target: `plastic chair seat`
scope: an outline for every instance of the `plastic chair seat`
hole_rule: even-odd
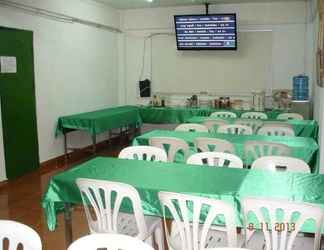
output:
[[[268,119],[268,117],[266,113],[260,112],[245,112],[247,113],[243,113],[241,116],[241,118],[252,119]]]
[[[0,233],[1,245],[0,250],[5,249],[12,250],[16,249],[37,250],[42,250],[42,244],[41,239],[37,232],[33,229],[28,226],[18,222],[9,220],[0,220]],[[4,239],[7,239],[9,244],[9,248],[5,248],[3,243]]]
[[[103,233],[101,234],[93,234],[85,236],[77,240],[71,244],[68,248],[68,250],[78,250],[103,249],[118,250],[116,249],[125,250],[154,250],[154,248],[148,244],[138,239],[126,235],[110,233],[111,234]]]
[[[132,237],[136,237],[139,233],[138,229],[134,215],[120,212],[118,216],[117,228],[118,233],[121,234],[127,235]],[[144,219],[147,227],[148,233],[148,238],[154,233],[156,228],[161,224],[161,219],[157,217],[149,216],[144,216]],[[92,234],[99,233],[112,233],[109,231],[99,231],[99,229],[95,228],[90,228],[90,230]],[[141,239],[144,240],[146,239]]]
[[[217,128],[217,133],[231,134],[242,135],[252,135],[253,133],[253,131],[251,127],[245,125],[237,124],[232,124],[228,125],[225,125],[219,126],[218,130]]]
[[[291,127],[285,126],[279,125],[281,126],[263,125],[258,131],[258,135],[271,136],[289,136],[293,137],[295,136],[295,132],[294,131]]]
[[[252,236],[245,247],[251,250],[253,250],[266,249],[264,237],[263,233],[260,231],[256,231]],[[313,249],[314,247],[314,238],[310,237],[305,237],[301,234],[299,234],[294,241],[293,246],[293,250],[300,250]],[[289,238],[289,233],[288,236]]]
[[[118,158],[122,159],[137,160],[153,161],[158,162],[167,162],[168,158],[166,152],[162,149],[157,147],[147,146],[131,146],[124,148],[119,154]]]
[[[209,132],[208,128],[205,125],[192,123],[188,123],[186,124],[182,124],[178,125],[175,129],[175,131],[190,132]]]
[[[220,167],[239,168],[243,168],[244,165],[243,162],[238,156],[231,154],[219,152],[203,152],[201,153],[197,153],[190,156],[187,161],[187,164],[207,166],[216,167]]]
[[[227,247],[228,245],[227,239],[227,235],[225,227],[219,226],[212,226],[210,231],[208,232],[206,241],[205,248],[212,248]],[[172,224],[171,229],[171,236],[169,240],[170,245],[169,248],[175,250],[181,250],[182,244],[181,246],[181,242],[180,233],[175,231],[174,228],[175,228]],[[243,245],[244,241],[244,235],[242,234],[238,234],[237,237],[238,244],[239,246]],[[203,226],[201,224],[199,227],[198,237],[200,239]],[[192,226],[191,229],[192,231]]]
[[[157,147],[163,150],[165,150],[168,156],[168,161],[170,162],[174,162],[176,157],[176,155],[179,151],[183,153],[184,159],[184,161],[186,161],[189,155],[189,146],[185,140],[176,138],[170,137],[153,137],[149,139],[149,144],[152,146]],[[165,146],[168,146],[169,148],[170,149],[166,150]]]
[[[307,163],[302,160],[295,158],[290,157],[274,156],[265,156],[259,158],[253,162],[251,167],[252,169],[256,169],[274,171],[284,171],[295,172],[306,173],[310,173],[310,168]]]
[[[213,113],[209,116],[211,117],[218,118],[237,118],[237,117],[236,113],[225,111],[218,111]]]
[[[209,151],[228,153],[233,154],[235,153],[235,149],[234,145],[230,142],[226,140],[215,138],[207,138],[201,137],[195,139],[194,142],[195,147],[202,152],[211,152]],[[210,150],[212,145],[213,148],[214,146],[213,150]]]
[[[304,120],[304,117],[301,115],[297,113],[281,113],[283,114],[279,114],[277,117],[278,120],[292,120],[290,119],[297,120]]]

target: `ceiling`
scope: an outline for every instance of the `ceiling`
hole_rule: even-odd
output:
[[[207,2],[212,4],[221,3],[231,3],[254,2],[265,2],[288,1],[297,1],[295,0],[153,0],[153,3],[147,1],[149,0],[93,0],[95,1],[107,4],[115,8],[120,9],[146,8],[155,7],[165,7],[174,6],[195,5],[202,4]],[[298,0],[301,1],[306,1],[304,0]]]

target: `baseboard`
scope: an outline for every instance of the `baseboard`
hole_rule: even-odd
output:
[[[5,181],[0,181],[0,188],[1,188],[7,185],[8,184],[8,180],[3,180]]]
[[[90,145],[89,146],[82,148],[79,149],[68,153],[68,159],[65,158],[65,155],[61,155],[52,159],[45,161],[40,164],[41,170],[40,168],[41,173],[46,173],[53,170],[54,169],[62,168],[68,165],[72,165],[84,159],[95,156],[94,155],[92,151],[93,147],[94,146]],[[127,146],[128,142],[121,140],[124,138],[117,137],[107,141],[103,141],[96,144],[96,151],[99,152],[102,150],[107,149],[107,147],[113,147],[111,151],[116,150],[116,145],[123,145]]]

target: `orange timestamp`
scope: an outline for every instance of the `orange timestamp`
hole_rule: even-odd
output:
[[[286,231],[291,232],[296,230],[296,224],[294,223],[276,223],[275,222],[273,231],[281,232]],[[260,229],[263,231],[268,230],[266,231],[271,231],[272,229],[270,224],[268,223],[262,223],[264,222],[258,224],[260,225],[256,227],[254,223],[249,223],[247,227],[248,230],[252,231]]]

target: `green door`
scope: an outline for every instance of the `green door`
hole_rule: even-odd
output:
[[[4,69],[5,64],[0,65],[0,92],[2,117],[3,139],[5,155],[6,173],[9,180],[23,175],[30,172],[39,167],[38,141],[37,134],[36,111],[34,76],[33,39],[33,33],[30,31],[19,30],[0,27],[0,57],[16,57],[17,69],[17,73],[1,73]]]

